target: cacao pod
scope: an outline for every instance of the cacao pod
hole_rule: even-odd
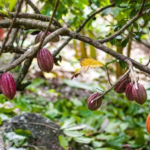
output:
[[[133,85],[132,90],[133,97],[136,102],[142,105],[147,99],[147,94],[145,89],[143,85],[139,83],[137,83],[138,89],[136,89],[135,84]]]
[[[126,96],[128,100],[133,101],[134,99],[133,95],[132,90],[134,84],[131,82],[128,84],[127,84],[125,92]]]
[[[0,77],[0,88],[3,94],[9,99],[13,99],[16,93],[16,87],[15,82],[13,78],[10,73],[3,73]]]
[[[150,112],[147,117],[146,124],[146,128],[149,133],[150,133]]]
[[[39,32],[35,38],[35,44],[39,43],[40,42],[42,37],[44,33],[42,30],[41,32]],[[51,39],[52,42],[58,42],[60,39],[59,35]],[[49,33],[48,31],[47,36],[52,33],[50,31]]]
[[[37,58],[38,64],[41,70],[46,72],[50,72],[53,68],[53,66],[54,62],[53,57],[51,53],[48,49],[44,48],[40,50],[39,51],[37,55]]]
[[[126,88],[127,84],[131,82],[131,78],[128,76],[125,77],[119,82],[115,85],[114,90],[116,93],[124,93]]]
[[[93,100],[101,95],[100,93],[94,93],[88,98],[87,105],[90,110],[96,110],[100,107],[102,102],[102,98],[99,99],[94,101]]]

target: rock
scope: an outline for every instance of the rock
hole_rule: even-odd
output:
[[[5,127],[4,132],[6,132],[6,133],[14,131],[15,129],[19,129],[30,130],[31,134],[28,141],[29,145],[33,145],[37,147],[41,150],[63,150],[64,149],[60,146],[58,137],[59,135],[63,135],[63,133],[60,129],[60,126],[54,122],[47,118],[42,116],[41,114],[31,113],[26,113],[16,116],[9,120],[9,122],[4,125]],[[69,146],[68,150],[93,150],[87,145],[82,145],[73,141],[72,141]],[[41,148],[42,146],[42,149]]]

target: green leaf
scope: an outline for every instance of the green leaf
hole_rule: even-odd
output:
[[[117,59],[113,59],[115,60],[112,60],[106,63],[105,66],[109,66],[107,65],[117,62]]]
[[[91,142],[93,139],[91,138],[81,137],[78,137],[74,138],[75,141],[79,143],[83,143],[87,144]]]
[[[75,131],[64,130],[64,134],[71,137],[80,137],[85,134],[83,132]]]
[[[14,132],[19,135],[26,136],[28,137],[31,136],[31,131],[27,130],[19,129],[15,129]]]
[[[123,40],[122,43],[122,47],[126,47],[127,43],[129,42],[129,38],[127,38]]]
[[[65,120],[64,124],[61,126],[61,129],[66,129],[73,126],[75,122],[75,119],[71,118],[72,119]]]
[[[115,136],[113,140],[111,140],[107,141],[108,144],[114,148],[118,148],[118,149],[122,150],[121,145],[122,147],[122,144],[125,140],[126,138],[125,133],[121,133],[119,136]]]
[[[121,4],[123,1],[124,0],[114,0],[115,5],[117,5],[117,6]]]
[[[9,7],[9,11],[11,12],[15,6],[17,1],[18,0],[10,0]]]
[[[119,63],[122,69],[125,69],[127,66],[127,64],[121,61],[119,61]]]
[[[68,145],[68,141],[67,140],[63,135],[59,135],[59,142],[61,146],[65,149],[67,149]]]

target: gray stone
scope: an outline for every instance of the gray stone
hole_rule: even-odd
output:
[[[60,146],[58,136],[63,134],[61,130],[60,131],[60,126],[53,122],[49,119],[45,117],[44,118],[41,114],[31,113],[26,113],[14,117],[7,123],[5,124],[5,128],[4,132],[11,132],[15,130],[15,129],[19,129],[30,130],[31,134],[31,135],[29,138],[28,143],[37,147],[41,150],[62,150],[64,149]],[[91,150],[91,148],[87,145],[82,145],[75,142],[71,142],[70,144],[70,148],[67,149],[70,150]]]

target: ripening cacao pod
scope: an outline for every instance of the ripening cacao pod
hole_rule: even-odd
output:
[[[150,112],[147,117],[146,124],[146,128],[149,133],[150,133]]]
[[[10,73],[3,73],[0,77],[0,88],[3,94],[9,99],[13,99],[16,93],[16,87],[15,82],[13,78]]]
[[[133,85],[132,90],[133,97],[136,102],[142,105],[147,99],[147,94],[145,89],[143,85],[139,83],[137,83],[138,89],[136,89],[135,84]]]
[[[87,105],[90,110],[96,110],[100,107],[102,102],[102,98],[99,99],[94,101],[93,100],[101,95],[100,93],[95,93],[93,94],[89,97],[87,101]]]
[[[131,82],[131,78],[128,76],[125,77],[119,82],[115,85],[114,90],[116,93],[124,93],[126,88],[127,84]]]
[[[35,44],[39,43],[40,42],[42,37],[44,33],[42,30],[41,32],[39,32],[35,38]],[[60,39],[59,35],[51,39],[51,42],[58,42]],[[48,31],[47,36],[52,33],[50,31],[49,33]]]
[[[37,58],[38,64],[41,70],[46,72],[50,72],[53,68],[53,66],[54,62],[53,57],[51,53],[48,49],[44,48],[40,50],[39,51],[37,54]]]
[[[133,95],[132,90],[134,84],[131,82],[127,84],[125,92],[126,96],[128,100],[133,101],[134,99]]]

